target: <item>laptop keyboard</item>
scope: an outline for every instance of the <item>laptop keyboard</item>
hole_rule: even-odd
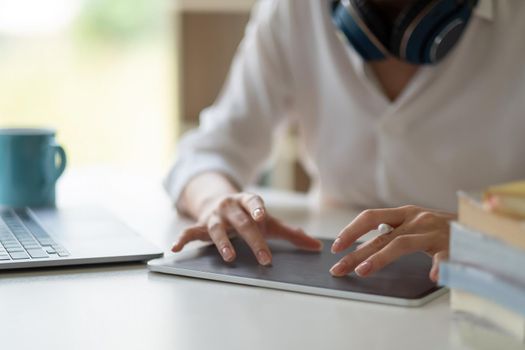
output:
[[[19,261],[23,260],[42,259],[65,257],[69,256],[69,252],[51,238],[32,217],[29,213],[27,209],[5,210],[0,210],[0,262],[3,262],[12,260]]]

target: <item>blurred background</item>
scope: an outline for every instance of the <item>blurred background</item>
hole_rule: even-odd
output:
[[[165,161],[177,131],[177,120],[174,115],[176,101],[173,97],[175,76],[173,34],[168,0],[0,0],[0,110],[0,122],[2,126],[50,126],[58,129],[58,138],[67,150],[71,167],[97,163],[111,163],[127,165],[137,162],[157,167]]]
[[[237,47],[241,39],[255,0],[0,0],[0,127],[52,127],[58,130],[58,140],[67,150],[69,161],[68,169],[106,166],[165,174],[175,154],[177,142],[183,132],[198,125],[198,117],[201,110],[213,103],[220,90]],[[277,149],[273,168],[263,181],[276,187],[306,190],[310,183],[296,160],[293,136],[288,138]]]
[[[66,147],[72,167],[102,164],[130,167],[136,166],[161,170],[166,169],[174,153],[177,139],[182,130],[192,126],[196,120],[195,112],[189,116],[186,106],[180,103],[184,90],[191,95],[196,92],[185,90],[187,82],[214,67],[214,82],[194,81],[192,86],[207,85],[204,89],[205,94],[188,102],[193,110],[199,109],[212,102],[240,37],[251,5],[250,1],[233,2],[219,7],[208,1],[138,0],[0,0],[0,127],[31,127],[50,126],[58,129],[58,139]],[[198,61],[202,53],[198,51],[211,45],[222,54],[213,64],[198,62],[186,68],[182,62]],[[199,42],[215,26],[220,26],[224,41],[229,41],[222,49],[216,41]],[[184,57],[184,49],[191,50],[196,57]],[[203,22],[209,22],[198,32],[191,32]],[[228,26],[228,17],[237,23]],[[178,74],[186,71],[190,74],[185,76]],[[235,35],[225,35],[231,30]]]

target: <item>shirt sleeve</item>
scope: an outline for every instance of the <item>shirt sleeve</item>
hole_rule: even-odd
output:
[[[179,145],[177,158],[164,183],[165,188],[173,201],[177,203],[186,184],[195,176],[202,172],[215,171],[223,173],[238,185],[243,187],[252,181],[271,152],[274,133],[285,115],[286,108],[291,102],[292,80],[285,48],[288,8],[288,1],[278,0],[261,0],[253,11],[244,37],[235,56],[228,78],[218,99],[215,104],[201,113],[199,128],[184,135]]]

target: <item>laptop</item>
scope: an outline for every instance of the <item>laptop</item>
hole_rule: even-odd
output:
[[[163,252],[137,234],[102,209],[36,209],[26,208],[16,209],[0,208],[0,270],[73,265],[120,262],[141,261],[161,256]]]
[[[405,256],[369,277],[361,278],[353,273],[341,278],[330,276],[329,269],[346,253],[334,254],[330,252],[331,240],[321,239],[324,247],[320,253],[300,251],[286,242],[274,241],[268,242],[273,255],[272,266],[264,267],[258,264],[249,247],[239,239],[234,239],[232,243],[237,253],[237,259],[232,263],[225,263],[212,245],[150,261],[148,265],[152,271],[174,275],[290,291],[325,296],[403,306],[420,306],[446,293],[447,290],[436,285],[428,277],[433,260],[424,253],[416,253]],[[356,243],[349,251],[356,248]]]

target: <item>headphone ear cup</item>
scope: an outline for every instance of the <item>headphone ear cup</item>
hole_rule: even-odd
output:
[[[432,1],[426,0],[418,0],[418,1],[405,9],[400,13],[394,23],[391,36],[390,47],[391,52],[396,56],[402,58],[406,58],[403,51],[401,47],[405,34],[411,25],[424,9]]]
[[[435,63],[440,61],[449,54],[459,41],[467,27],[472,14],[472,8],[464,7],[463,8],[450,17],[446,22],[437,27],[435,31],[433,31],[432,36],[427,40],[427,44],[423,55],[425,62]]]
[[[415,64],[421,64],[436,63],[450,52],[461,36],[470,18],[473,8],[478,1],[450,0],[419,0],[399,15],[394,25],[391,46],[391,52],[403,60]]]

